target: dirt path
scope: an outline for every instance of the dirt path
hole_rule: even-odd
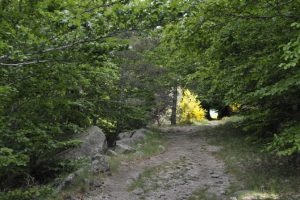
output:
[[[205,138],[201,132],[211,129],[213,125],[209,126],[192,126],[165,128],[161,131],[163,131],[167,140],[166,149],[165,153],[152,157],[148,160],[138,161],[132,165],[128,166],[122,166],[119,173],[112,176],[107,179],[104,184],[103,192],[92,197],[89,197],[88,200],[136,200],[140,199],[151,200],[180,200],[187,199],[196,191],[200,189],[206,189],[209,194],[214,195],[219,199],[225,199],[225,191],[229,184],[230,176],[224,172],[224,163],[213,156],[213,153],[221,149],[219,147],[208,145]],[[139,180],[139,184],[137,188],[133,188],[133,191],[128,192],[128,188],[134,180]],[[143,175],[148,171],[147,175]]]

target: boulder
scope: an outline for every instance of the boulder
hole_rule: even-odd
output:
[[[92,162],[90,167],[90,171],[94,174],[106,172],[110,171],[110,166],[108,161],[105,155],[99,154],[95,155],[92,159]]]
[[[122,144],[130,146],[134,144],[134,140],[131,139],[133,138],[124,138],[115,142],[117,143],[115,144]]]
[[[92,126],[83,133],[76,138],[74,138],[82,141],[82,142],[79,146],[69,150],[62,152],[60,156],[64,158],[71,159],[78,159],[82,157],[92,157],[107,150],[107,142],[106,137],[102,130],[98,127],[96,126]]]
[[[118,137],[121,139],[128,138],[132,137],[132,136],[134,133],[134,131],[130,131],[126,132],[123,132],[118,134]]]
[[[146,137],[146,133],[147,135],[148,130],[144,129],[140,129],[136,130],[132,136],[131,137],[131,138],[134,144],[135,143],[136,143],[145,139]]]
[[[59,192],[67,188],[68,187],[73,186],[76,181],[76,179],[84,173],[84,171],[82,168],[70,174],[59,184],[57,188],[57,192]]]
[[[146,137],[146,135],[149,131],[146,129],[138,129],[133,131],[120,133],[119,136],[120,140],[116,143],[128,145],[129,146],[137,143],[144,140]]]

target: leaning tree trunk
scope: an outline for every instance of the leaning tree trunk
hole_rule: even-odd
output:
[[[173,87],[173,89],[172,94],[173,92],[172,101],[172,106],[171,121],[171,125],[176,125],[176,121],[177,105],[177,95],[178,97],[177,85]]]

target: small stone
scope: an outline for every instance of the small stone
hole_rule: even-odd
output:
[[[137,195],[142,195],[144,193],[143,189],[139,188],[137,188],[131,192],[134,194]]]
[[[161,197],[167,196],[163,193],[158,196]]]
[[[126,181],[126,185],[130,186],[134,181],[133,179],[129,179]]]
[[[104,155],[98,154],[92,158],[93,160],[91,164],[91,169],[92,173],[96,174],[100,172],[107,172],[111,169],[110,168],[108,161]]]
[[[163,145],[159,145],[158,148],[159,152],[163,153],[164,151],[165,153],[166,149]]]
[[[101,187],[103,183],[102,181],[98,180],[92,180],[90,183],[91,186],[97,187]]]
[[[212,178],[219,178],[219,175],[215,174],[211,175]]]

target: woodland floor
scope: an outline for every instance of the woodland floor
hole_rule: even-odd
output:
[[[221,147],[209,145],[206,140],[204,133],[218,124],[214,123],[203,126],[189,126],[167,127],[161,129],[166,140],[166,151],[149,159],[136,161],[130,164],[123,163],[119,168],[118,172],[107,178],[104,182],[103,190],[91,195],[85,199],[94,200],[135,200],[139,199],[152,200],[164,199],[165,200],[174,200],[193,199],[193,195],[200,191],[205,193],[205,199],[225,199],[226,189],[230,186],[230,182],[234,179],[225,170],[225,166],[222,160],[217,159],[213,154],[221,149]]]

